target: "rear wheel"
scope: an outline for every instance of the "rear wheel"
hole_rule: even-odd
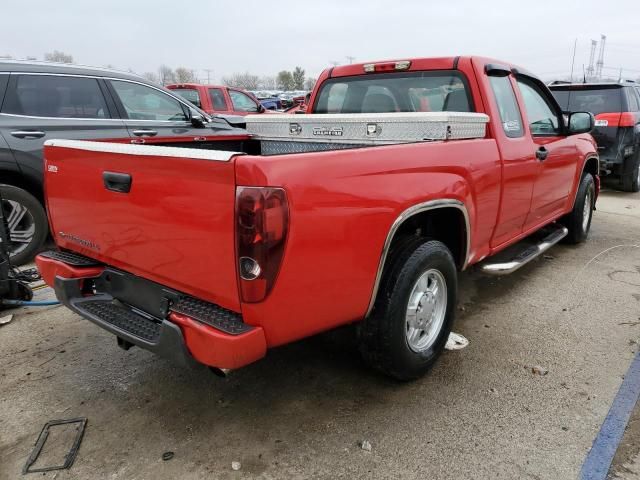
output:
[[[448,248],[439,241],[413,237],[409,240],[405,240],[389,259],[372,314],[359,325],[358,334],[359,348],[364,359],[374,368],[389,376],[405,381],[420,377],[430,369],[442,352],[452,327],[457,291],[457,274],[454,260]]]
[[[584,173],[579,186],[573,210],[562,219],[562,223],[567,227],[569,231],[567,237],[565,237],[566,242],[576,244],[585,241],[588,236],[590,229],[595,201],[595,183],[593,177],[590,173]]]
[[[626,159],[621,180],[623,190],[629,192],[636,192],[640,191],[640,152],[634,156]]]
[[[44,209],[38,200],[28,192],[20,188],[2,184],[0,191],[2,198],[2,210],[8,229],[8,249],[11,262],[17,266],[31,261],[42,246],[48,233],[48,225]]]

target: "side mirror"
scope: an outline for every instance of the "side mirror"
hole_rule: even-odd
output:
[[[191,112],[190,120],[192,125],[196,128],[204,128],[205,126],[205,119],[200,113],[196,112]]]
[[[569,113],[568,120],[568,134],[570,135],[582,133],[588,133],[592,131],[595,125],[595,119],[592,113],[586,112],[573,112]]]
[[[264,113],[266,109],[265,108],[262,104],[258,103],[257,106],[257,113]]]

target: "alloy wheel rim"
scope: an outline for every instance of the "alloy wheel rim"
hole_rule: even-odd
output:
[[[422,352],[432,347],[442,328],[446,314],[447,304],[447,287],[445,279],[441,272],[435,269],[429,269],[422,274],[414,284],[410,294],[405,317],[406,331],[406,340],[409,348],[415,352]]]
[[[590,190],[588,190],[585,199],[583,210],[583,218],[582,223],[583,231],[587,231],[588,226],[592,209],[592,204],[591,197],[592,195]]]
[[[17,201],[4,199],[2,205],[3,213],[8,229],[8,249],[10,257],[16,256],[27,248],[32,241],[35,234],[35,222],[32,215],[26,207]]]

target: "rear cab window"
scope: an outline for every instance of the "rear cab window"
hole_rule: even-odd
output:
[[[29,116],[58,118],[95,119],[111,118],[106,102],[97,80],[93,78],[68,76],[44,75],[25,75],[18,74],[11,75],[1,113]]]
[[[626,87],[627,94],[628,106],[627,111],[634,112],[640,112],[640,98],[637,93],[635,88],[631,87]]]
[[[171,90],[200,109],[202,107],[200,96],[198,90],[191,88],[175,88]]]
[[[459,71],[424,71],[418,72],[369,74],[331,79],[324,82],[318,95],[313,109],[313,113],[376,113],[399,112],[438,112],[447,111],[470,112],[474,111],[470,93],[465,77]]]

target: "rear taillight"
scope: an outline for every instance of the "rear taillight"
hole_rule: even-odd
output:
[[[604,127],[604,126],[613,127],[631,127],[635,126],[638,122],[636,119],[636,114],[629,112],[615,112],[611,113],[601,113],[595,116],[595,126],[599,126]]]
[[[238,267],[241,294],[243,302],[258,302],[266,298],[276,279],[282,259],[288,230],[289,216],[288,204],[285,191],[281,188],[261,187],[238,187],[236,193],[236,226]]]

